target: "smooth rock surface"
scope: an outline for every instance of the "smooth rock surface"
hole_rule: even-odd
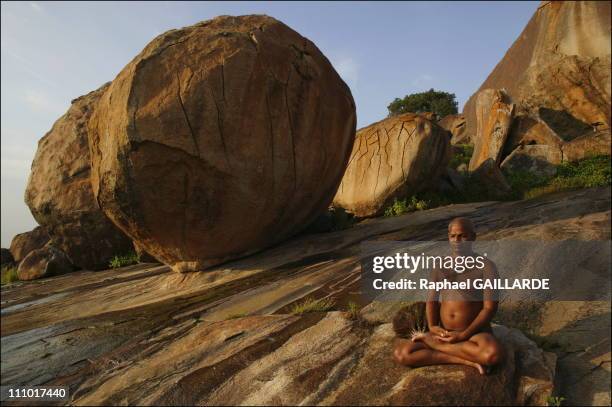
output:
[[[394,198],[408,196],[428,187],[433,187],[433,182],[444,170],[450,157],[450,148],[449,133],[434,122],[418,114],[407,113],[382,120],[358,131],[347,169],[333,201],[334,205],[343,208],[359,217],[373,216],[382,212],[386,206],[392,202]]]
[[[32,251],[44,247],[50,240],[49,236],[46,230],[40,226],[36,226],[33,230],[15,235],[11,241],[10,250],[15,262],[19,263]]]
[[[129,251],[132,247],[130,241],[101,211],[94,197],[90,181],[90,157],[87,132],[87,123],[102,94],[109,87],[108,83],[98,89],[74,100],[67,112],[56,121],[51,129],[38,143],[38,148],[32,164],[32,168],[25,194],[25,201],[37,222],[44,227],[51,237],[55,246],[63,251],[70,259],[72,263],[82,268],[95,270],[106,268],[110,259],[116,255]]]
[[[89,136],[92,153],[92,183],[94,194],[107,216],[129,236],[154,257],[180,271],[198,270],[258,251],[279,242],[300,231],[328,207],[336,191],[347,163],[354,138],[356,122],[355,106],[350,90],[327,59],[313,43],[279,21],[267,16],[248,15],[239,17],[223,16],[159,35],[122,70],[105,93],[89,124]]]
[[[398,404],[413,397],[398,382],[424,384],[427,376],[448,384],[499,389],[499,375],[482,378],[466,367],[446,366],[410,370],[395,364],[391,358],[392,331],[381,312],[374,328],[350,319],[346,311],[348,302],[360,297],[360,261],[370,254],[359,245],[365,240],[435,240],[445,238],[450,218],[467,215],[475,222],[479,240],[542,240],[561,244],[568,240],[609,240],[611,235],[610,187],[563,192],[519,202],[484,202],[446,206],[391,218],[368,219],[349,229],[330,233],[299,236],[264,252],[214,268],[205,273],[174,274],[168,266],[138,265],[98,272],[85,271],[2,287],[1,320],[2,384],[69,385],[72,405],[162,404],[167,405],[206,404],[214,399],[219,404],[263,400],[280,404],[280,400],[305,400],[304,404],[344,404],[368,399],[370,404]],[[558,376],[561,387],[554,390],[571,404],[610,404],[610,322],[609,303],[557,301],[543,305],[535,334],[565,344],[558,352]],[[520,369],[514,394],[546,395],[546,376]],[[338,312],[291,315],[291,308],[306,298],[331,298]],[[246,385],[253,392],[228,392],[233,379]],[[525,361],[542,359],[536,350],[533,358],[520,356],[521,366],[545,366]],[[313,366],[302,349],[312,349],[313,357],[324,363]],[[257,374],[260,381],[245,383],[246,371]],[[526,250],[525,259],[537,260],[537,251]],[[486,402],[493,402],[492,393],[479,393]],[[530,273],[530,262],[520,264],[524,273]],[[466,403],[469,395],[458,392],[456,397]],[[598,261],[610,261],[598,253]]]

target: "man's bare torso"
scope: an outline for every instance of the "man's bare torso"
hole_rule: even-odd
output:
[[[470,325],[483,308],[483,291],[472,288],[468,290],[443,290],[440,294],[440,320],[442,327],[450,331],[463,331]],[[452,270],[445,270],[439,271],[439,276],[449,281],[460,282],[482,278],[484,274],[482,269],[472,268],[461,273],[457,273]],[[482,331],[490,331],[490,326],[486,326]]]

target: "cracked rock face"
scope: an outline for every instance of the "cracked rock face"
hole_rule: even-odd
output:
[[[438,177],[445,168],[450,156],[450,133],[430,120],[418,114],[408,113],[380,121],[358,131],[346,171],[334,200],[334,205],[344,208],[360,217],[372,216],[381,213],[394,198],[408,196],[431,185],[432,181]]]
[[[157,37],[122,70],[103,97],[89,124],[92,155],[92,185],[99,204],[111,220],[150,254],[179,271],[197,270],[257,251],[289,237],[306,226],[329,205],[340,181],[353,143],[356,123],[355,105],[349,89],[325,57],[314,44],[277,20],[266,16],[223,16],[181,29],[169,31]]]
[[[101,96],[109,86],[106,84],[96,90],[74,100],[66,113],[55,122],[52,128],[38,143],[38,149],[32,164],[32,169],[25,195],[25,201],[37,222],[44,227],[57,247],[67,254],[72,263],[86,269],[107,269],[109,260],[115,255],[122,254],[132,249],[131,242],[102,212],[95,201],[90,182],[90,158],[87,133],[87,123]]]

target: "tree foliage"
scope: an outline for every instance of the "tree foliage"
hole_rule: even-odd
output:
[[[395,98],[388,106],[389,116],[394,116],[405,113],[416,113],[433,112],[440,118],[450,114],[455,114],[458,112],[457,107],[458,106],[455,94],[441,91],[437,91],[432,88],[428,91],[406,95],[403,99]]]

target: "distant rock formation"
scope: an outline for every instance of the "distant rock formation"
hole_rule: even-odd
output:
[[[37,226],[31,231],[18,234],[13,237],[10,247],[10,251],[15,262],[18,263],[22,261],[28,254],[34,250],[44,247],[50,240],[49,235],[43,227]]]
[[[466,116],[468,133],[475,134],[476,96],[483,89],[505,89],[519,109],[518,114],[526,112],[536,116],[541,108],[552,109],[571,116],[589,126],[599,123],[602,128],[610,126],[610,66],[611,42],[610,30],[611,2],[586,1],[582,2],[560,1],[543,1],[521,34],[477,91],[468,100],[462,113]]]
[[[409,113],[391,117],[375,123],[358,131],[349,163],[337,193],[334,199],[334,205],[344,208],[359,217],[373,216],[379,214],[395,197],[404,197],[432,186],[432,184],[443,172],[450,156],[450,133],[422,115]]]
[[[90,157],[87,134],[87,123],[99,99],[110,84],[106,84],[98,89],[74,100],[67,112],[56,121],[52,128],[38,143],[38,149],[33,161],[31,172],[25,195],[25,200],[37,222],[47,230],[53,241],[54,245],[66,253],[72,262],[82,268],[93,270],[107,268],[110,257],[131,250],[131,242],[102,212],[94,198],[90,182]]]
[[[515,106],[514,118],[500,158],[504,159],[520,146],[527,144],[538,144],[560,149],[562,161],[571,161],[595,154],[610,154],[611,143],[610,130],[611,115],[610,32],[611,3],[589,1],[581,2],[543,1],[521,34],[477,91],[470,98],[464,107],[463,113],[467,121],[466,132],[476,146],[491,143],[486,134],[480,134],[478,129],[483,124],[478,112],[478,100],[484,92],[494,92],[503,89]]]
[[[301,231],[329,206],[344,171],[354,139],[356,120],[355,105],[350,91],[328,60],[313,43],[277,20],[266,16],[251,15],[238,17],[223,16],[178,30],[171,30],[157,37],[119,73],[103,96],[89,123],[89,137],[92,154],[92,187],[100,206],[111,220],[151,255],[179,271],[198,270],[263,249]]]

